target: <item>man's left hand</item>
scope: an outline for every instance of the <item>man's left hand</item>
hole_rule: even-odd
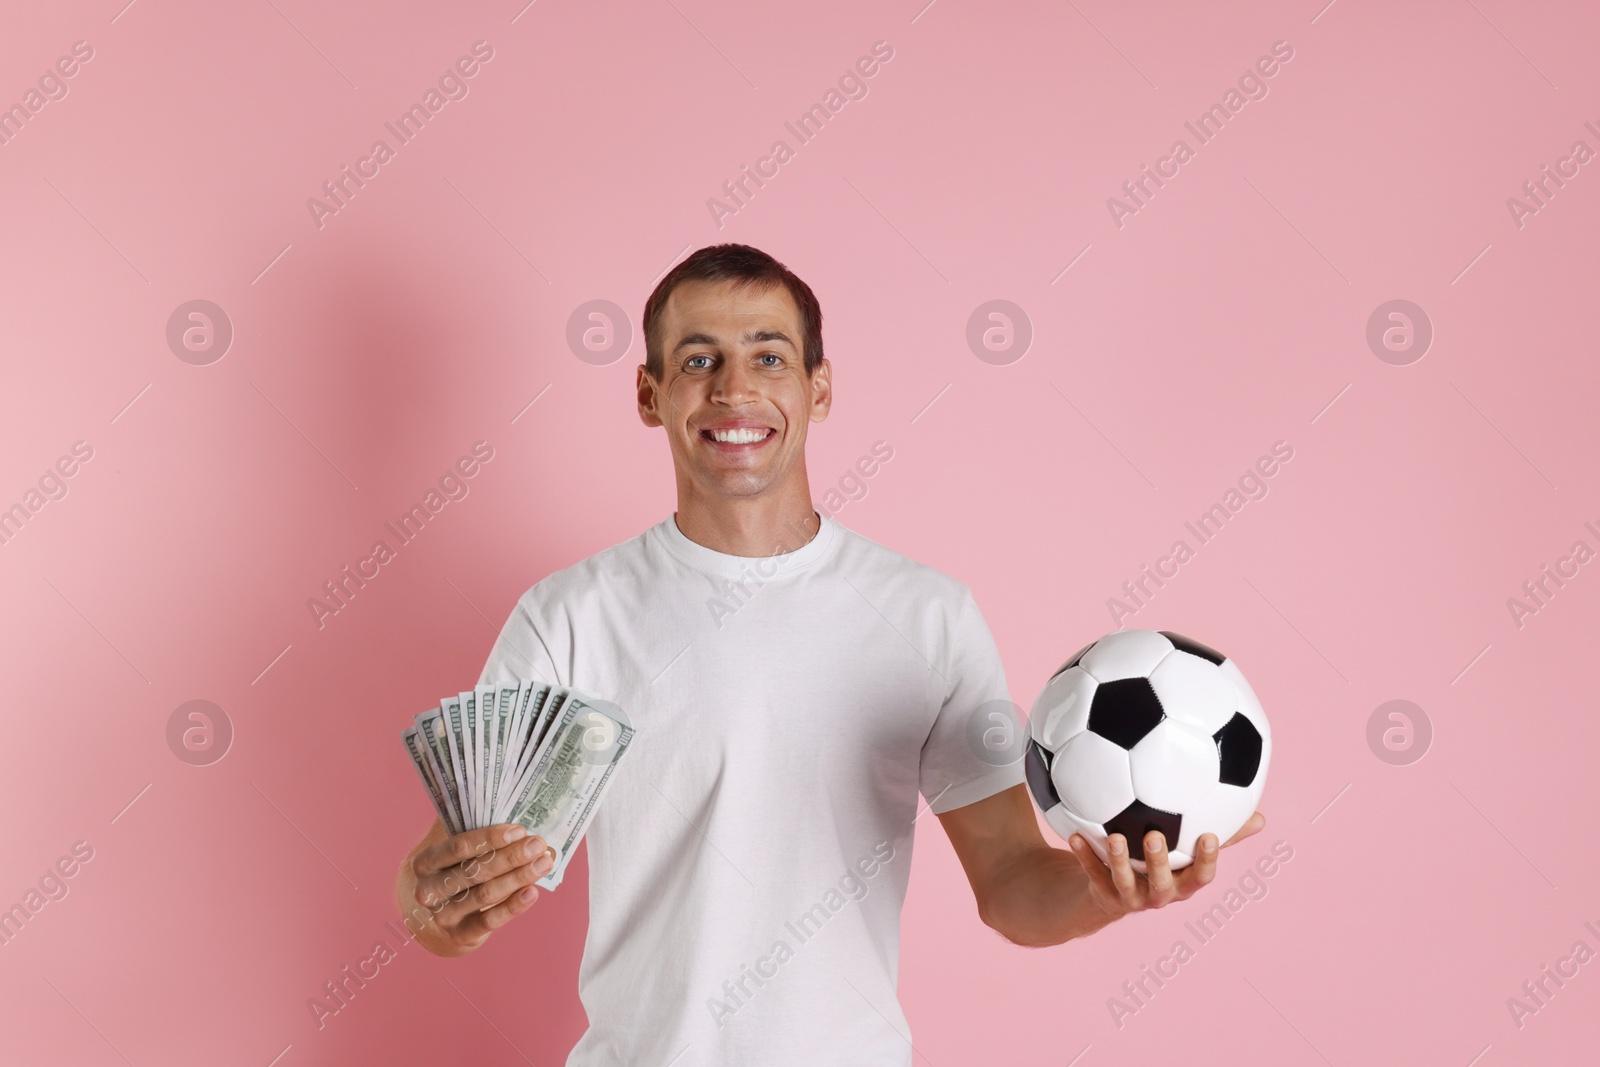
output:
[[[1206,833],[1199,838],[1193,862],[1175,875],[1170,868],[1164,837],[1158,830],[1146,834],[1144,850],[1147,873],[1141,876],[1132,867],[1125,837],[1119,833],[1108,836],[1109,865],[1101,860],[1081,834],[1071,834],[1068,844],[1090,878],[1092,896],[1111,922],[1131,912],[1160,908],[1172,902],[1185,900],[1214,879],[1219,851],[1216,834]],[[1260,831],[1265,825],[1265,816],[1258,810],[1222,847],[1228,847]]]

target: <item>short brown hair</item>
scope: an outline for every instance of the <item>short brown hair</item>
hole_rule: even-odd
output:
[[[646,345],[646,370],[656,381],[661,379],[663,368],[662,340],[659,335],[659,321],[669,297],[678,284],[688,281],[735,281],[735,287],[784,285],[799,310],[803,337],[804,369],[809,377],[823,358],[822,317],[819,302],[808,285],[780,262],[763,251],[747,245],[728,243],[700,248],[671,269],[657,285],[644,306],[643,323]]]

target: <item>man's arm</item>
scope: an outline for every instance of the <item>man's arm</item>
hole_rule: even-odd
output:
[[[1043,840],[1026,786],[1020,784],[977,802],[938,815],[970,881],[982,921],[1012,942],[1027,946],[1054,945],[1092,933],[1130,912],[1157,908],[1189,897],[1213,879],[1219,850],[1215,834],[1201,835],[1193,864],[1175,875],[1169,868],[1163,835],[1153,830],[1145,839],[1146,876],[1133,871],[1122,834],[1109,835],[1110,867],[1100,861],[1080,834],[1072,834],[1070,851],[1051,847]],[[1258,811],[1222,848],[1261,831],[1266,821]]]

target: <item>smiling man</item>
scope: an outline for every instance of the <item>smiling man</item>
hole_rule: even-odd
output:
[[[677,511],[636,537],[546,577],[521,597],[484,666],[482,684],[530,676],[599,693],[625,708],[640,732],[588,834],[590,922],[577,985],[590,1022],[568,1066],[905,1067],[913,1057],[896,991],[900,912],[907,886],[920,795],[940,820],[967,874],[980,920],[1017,945],[1045,946],[1087,935],[1126,914],[1185,899],[1215,877],[1218,841],[1203,835],[1195,864],[1175,876],[1156,832],[1144,842],[1148,876],[1134,873],[1121,835],[1112,835],[1109,868],[1076,836],[1069,851],[1050,847],[1040,834],[1019,758],[1001,762],[979,739],[1008,697],[1000,656],[967,586],[856,533],[814,510],[803,452],[810,424],[826,419],[833,397],[817,301],[808,285],[763,251],[732,244],[699,249],[663,278],[645,305],[646,363],[637,370],[637,409],[645,425],[664,429],[676,471]],[[400,869],[396,898],[430,952],[462,956],[532,905],[550,857],[545,843],[505,824],[449,837],[437,821]],[[738,605],[732,614],[707,613],[708,597]],[[1233,842],[1265,825],[1258,812]]]

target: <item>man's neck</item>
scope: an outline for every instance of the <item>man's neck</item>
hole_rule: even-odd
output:
[[[770,500],[752,499],[680,498],[675,520],[679,530],[690,540],[713,550],[736,556],[763,557],[793,552],[809,542],[819,532],[821,520],[805,492]]]

